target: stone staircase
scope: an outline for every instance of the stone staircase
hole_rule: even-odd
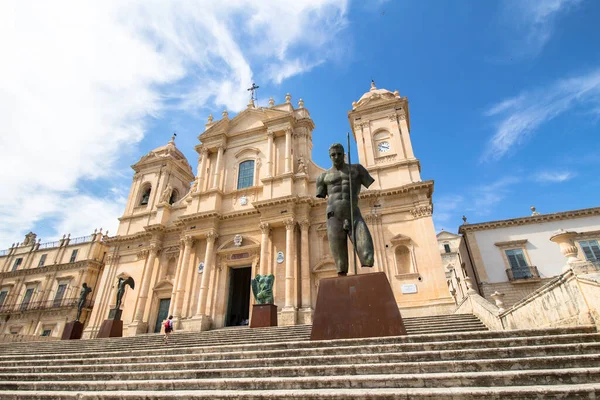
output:
[[[309,341],[310,325],[254,329],[234,328],[202,332],[175,332],[165,346],[160,335],[142,335],[134,337],[72,341],[0,344],[0,399],[164,399],[168,398],[203,399],[548,399],[600,399],[600,335],[593,326],[536,330],[490,331],[473,315],[449,315],[404,319],[408,336],[321,341]]]

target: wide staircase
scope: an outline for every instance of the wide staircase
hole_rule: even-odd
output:
[[[407,336],[321,341],[309,341],[310,325],[253,329],[232,328],[201,332],[175,332],[166,346],[159,335],[142,335],[134,337],[72,341],[0,344],[0,399],[332,399],[600,399],[600,335],[594,326],[537,330],[490,331],[473,315],[448,315],[404,319],[408,332]]]

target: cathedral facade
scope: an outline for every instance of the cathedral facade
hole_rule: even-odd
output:
[[[315,198],[315,180],[325,169],[312,161],[314,123],[301,99],[295,108],[288,94],[284,103],[277,105],[270,99],[268,107],[256,107],[251,101],[246,109],[231,119],[225,110],[220,120],[209,119],[195,149],[199,156],[196,176],[173,140],[147,154],[131,167],[135,171],[127,203],[116,235],[103,241],[108,248],[103,272],[98,284],[94,308],[87,322],[83,337],[95,337],[101,324],[115,304],[118,278],[133,277],[136,287],[127,289],[123,298],[124,335],[158,332],[164,319],[173,314],[177,329],[199,330],[247,324],[251,314],[250,279],[259,273],[275,275],[274,294],[279,326],[311,323],[320,279],[336,276],[335,263],[330,253],[326,229],[326,199]],[[370,188],[359,193],[359,205],[374,241],[375,267],[358,269],[358,273],[383,272],[387,275],[400,310],[404,316],[440,314],[451,311],[455,303],[448,292],[432,219],[433,181],[421,181],[419,160],[414,155],[411,142],[408,100],[396,93],[373,86],[354,104],[348,117],[357,147],[360,162],[376,180]]]

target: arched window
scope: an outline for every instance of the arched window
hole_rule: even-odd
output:
[[[143,191],[142,193],[143,193],[140,200],[140,205],[147,205],[149,202],[151,191],[151,186],[147,186]]]
[[[254,167],[255,163],[254,160],[248,160],[239,164],[238,180],[237,189],[241,189],[253,186],[254,180]]]
[[[173,190],[169,199],[169,204],[171,205],[175,203],[178,199],[178,192],[175,190]]]
[[[411,257],[409,248],[403,245],[398,245],[395,250],[395,254],[397,269],[397,273],[400,275],[404,274],[408,274],[412,272],[412,268]]]

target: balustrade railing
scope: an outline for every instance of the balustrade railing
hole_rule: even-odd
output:
[[[538,279],[540,278],[538,270],[536,266],[523,266],[525,267],[512,268],[506,269],[506,271],[509,281],[523,280],[530,279]]]
[[[74,297],[70,298],[65,298],[57,300],[55,299],[44,301],[38,301],[13,303],[0,305],[0,314],[8,314],[29,311],[36,311],[60,308],[76,308],[79,302],[79,298]],[[94,302],[90,299],[87,299],[84,305],[84,308],[92,308]]]

